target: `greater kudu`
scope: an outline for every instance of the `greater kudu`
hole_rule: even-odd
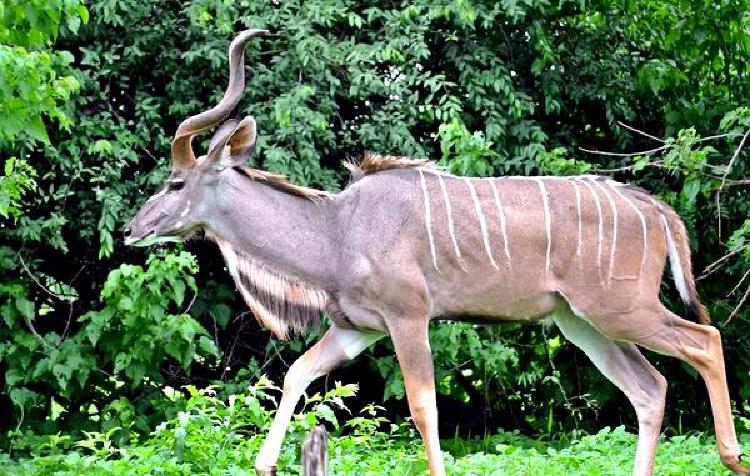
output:
[[[699,372],[708,387],[721,461],[731,470],[750,476],[750,470],[740,465],[741,454],[732,419],[720,336],[696,296],[685,226],[673,210],[640,189],[598,177],[510,177],[483,179],[452,177],[424,161],[370,155],[352,169],[353,181],[342,193],[330,194],[293,185],[281,177],[242,166],[255,146],[256,129],[253,117],[223,122],[214,135],[207,154],[196,160],[191,147],[191,137],[225,120],[237,103],[244,87],[243,48],[249,37],[268,33],[259,29],[242,32],[229,46],[230,82],[224,98],[216,107],[182,122],[172,144],[172,171],[163,189],[148,200],[129,226],[126,243],[140,245],[183,239],[199,228],[218,244],[239,290],[257,318],[281,339],[291,329],[300,332],[318,321],[321,311],[327,312],[333,324],[324,337],[292,365],[284,381],[282,399],[255,465],[260,475],[274,474],[282,441],[296,404],[310,382],[362,351],[385,334],[391,337],[403,373],[411,413],[425,444],[431,475],[446,474],[439,445],[432,359],[428,337],[429,321],[439,318],[483,321],[536,321],[549,317],[633,403],[640,424],[633,475],[651,475],[665,403],[666,380],[639,352],[637,345],[685,360]],[[699,324],[681,318],[665,308],[657,298],[667,256],[686,311]]]

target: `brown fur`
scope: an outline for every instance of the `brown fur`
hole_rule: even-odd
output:
[[[251,180],[262,182],[276,189],[292,195],[311,200],[318,200],[330,198],[332,195],[328,192],[314,189],[294,184],[290,182],[282,175],[255,169],[245,166],[236,166],[235,169]]]
[[[691,254],[689,246],[689,239],[683,222],[674,210],[667,204],[652,195],[643,188],[627,183],[624,188],[630,198],[640,203],[641,208],[655,206],[666,219],[677,249],[680,263],[684,276],[689,295],[689,300],[684,302],[687,319],[706,325],[712,323],[705,307],[699,300],[691,265]],[[606,177],[597,177],[598,180],[606,180]]]
[[[674,241],[679,257],[680,265],[683,272],[690,300],[684,302],[687,319],[709,326],[711,320],[707,310],[704,305],[700,302],[692,271],[691,256],[687,231],[683,222],[676,212],[669,205],[655,197],[644,189],[634,185],[629,184],[624,187],[630,192],[629,196],[641,202],[646,205],[650,204],[655,206],[666,219]]]

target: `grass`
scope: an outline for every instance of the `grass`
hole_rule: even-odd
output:
[[[259,382],[245,395],[232,395],[226,400],[215,397],[210,390],[190,389],[192,395],[177,418],[164,423],[146,438],[134,439],[123,445],[114,445],[113,440],[119,430],[115,428],[106,433],[87,433],[85,438],[75,442],[65,435],[18,438],[12,453],[0,453],[0,476],[108,476],[175,475],[250,476],[254,474],[253,463],[273,414],[262,405],[263,400],[273,400],[266,391],[273,388],[265,382]],[[354,386],[339,386],[324,395],[316,395],[307,399],[304,410],[293,422],[279,462],[279,475],[300,475],[299,450],[306,431],[324,421],[335,430],[329,440],[329,468],[332,475],[426,475],[427,471],[422,444],[410,423],[392,424],[379,415],[379,407],[369,406],[361,415],[349,416],[340,424],[333,410],[345,408],[342,398],[353,395]],[[480,440],[447,439],[443,444],[448,475],[630,475],[637,437],[620,427],[581,437],[567,444],[549,444],[523,436],[515,432],[501,432]],[[663,439],[659,448],[655,471],[659,475],[730,475],[721,465],[711,436],[696,434]],[[742,438],[745,448],[750,444],[750,434]]]
[[[180,456],[174,448],[148,444],[125,447],[117,455],[93,454],[78,450],[57,454],[13,460],[6,454],[0,455],[0,475],[70,476],[89,475],[194,475],[198,474],[235,476],[252,474],[254,456],[261,438],[252,437],[245,440],[211,447],[212,451],[185,447]],[[606,429],[594,435],[586,436],[560,449],[534,440],[527,440],[510,433],[503,433],[491,437],[492,447],[487,451],[456,455],[445,452],[448,474],[465,476],[476,475],[630,475],[636,437],[619,427],[613,430]],[[330,439],[330,474],[347,475],[427,475],[421,442],[417,439],[396,439],[375,445],[371,442],[361,445],[356,436],[345,436]],[[661,443],[654,474],[663,475],[730,475],[721,465],[711,438],[694,435],[687,437],[675,437]],[[298,452],[288,445],[282,457],[278,475],[299,475]],[[448,441],[447,448],[456,441]]]

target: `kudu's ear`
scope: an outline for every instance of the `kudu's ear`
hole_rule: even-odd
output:
[[[246,116],[243,120],[239,122],[232,120],[225,123],[219,128],[212,139],[209,149],[208,158],[209,162],[222,167],[232,167],[244,163],[250,156],[255,148],[257,135],[256,122],[252,116]]]
[[[233,160],[247,160],[254,150],[256,145],[257,131],[256,122],[252,116],[246,116],[237,126],[231,134],[229,139],[230,155]]]

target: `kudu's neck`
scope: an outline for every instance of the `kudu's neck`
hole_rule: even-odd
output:
[[[293,276],[321,289],[328,289],[333,282],[335,255],[332,203],[329,199],[312,200],[290,194],[266,184],[242,178],[245,183],[229,185],[219,197],[221,213],[209,221],[209,230],[228,242],[239,251],[251,256],[260,263],[285,275]]]

